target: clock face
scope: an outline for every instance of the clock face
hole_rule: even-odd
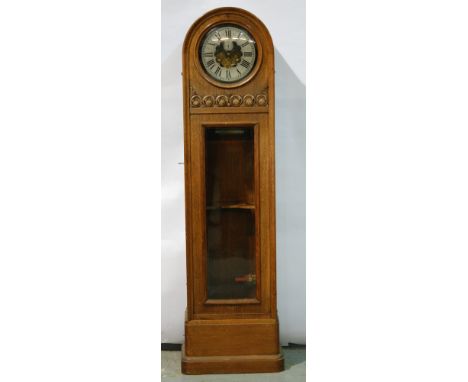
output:
[[[247,77],[254,67],[257,55],[256,43],[250,34],[244,29],[238,26],[229,24],[220,25],[207,32],[203,39],[200,49],[200,59],[203,67],[209,76],[220,82],[229,83],[235,83]]]

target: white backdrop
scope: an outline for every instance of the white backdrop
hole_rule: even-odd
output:
[[[181,339],[185,279],[181,165],[180,74],[179,46],[192,19],[220,2],[167,2],[164,7],[163,71],[164,75],[163,168],[159,167],[160,79],[160,6],[155,0],[122,1],[98,0],[74,2],[20,0],[0,3],[0,41],[0,381],[157,381],[160,373],[159,246],[160,169],[164,171],[163,341]],[[468,4],[465,0],[422,1],[321,0],[308,2],[307,33],[307,174],[307,279],[308,315],[307,377],[316,382],[468,381],[468,335],[468,218],[468,110],[468,51],[466,47]],[[296,2],[231,2],[257,13],[269,27],[277,48],[277,112],[279,308],[283,341],[295,338],[294,329],[303,332],[303,259],[301,209],[286,209],[286,201],[303,197],[301,178],[294,172],[303,155],[302,115],[287,112],[302,100],[303,67],[302,36],[302,7],[295,9]],[[294,135],[285,137],[284,129],[291,129]]]
[[[182,64],[182,46],[185,35],[191,24],[199,17],[211,9],[224,6],[240,7],[253,13],[265,23],[272,36],[275,48],[276,92],[276,156],[277,218],[277,268],[278,308],[281,342],[305,343],[306,302],[305,295],[305,1],[290,2],[278,1],[207,1],[165,0],[162,4],[162,222],[162,342],[179,343],[183,341],[183,323],[186,298],[184,196],[182,92],[181,68]]]

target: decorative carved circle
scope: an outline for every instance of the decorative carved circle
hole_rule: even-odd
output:
[[[228,102],[228,98],[224,95],[220,95],[216,97],[216,104],[221,107],[227,106]]]
[[[247,106],[253,106],[255,102],[255,99],[253,95],[252,95],[249,94],[244,96],[244,104]]]
[[[230,104],[233,106],[240,106],[242,102],[242,97],[238,95],[232,95],[230,98]]]
[[[203,104],[208,107],[209,107],[213,106],[214,102],[214,100],[212,96],[208,95],[208,96],[203,97]]]
[[[191,105],[194,107],[199,107],[201,103],[201,97],[197,95],[193,95],[191,98]]]
[[[221,94],[201,95],[191,87],[191,93],[192,95],[190,99],[191,105],[193,107],[238,107],[242,105],[249,107],[256,105],[262,107],[268,105],[268,96],[267,89],[258,94],[248,94],[244,95],[234,94]]]
[[[259,106],[265,106],[267,103],[267,99],[266,95],[262,94],[258,95],[257,94],[256,101]]]

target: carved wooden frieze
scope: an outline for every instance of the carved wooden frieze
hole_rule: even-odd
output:
[[[257,94],[243,94],[245,95],[237,94],[201,95],[191,86],[191,96],[190,101],[191,107],[197,108],[210,107],[234,107],[245,106],[249,107],[254,106],[259,106],[261,107],[268,106],[268,88],[266,88]]]

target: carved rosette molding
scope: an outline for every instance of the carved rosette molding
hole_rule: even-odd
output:
[[[251,94],[239,95],[241,94],[203,95],[198,94],[191,86],[191,95],[190,102],[191,106],[196,108],[201,107],[234,107],[245,106],[249,107],[256,106],[268,106],[268,88],[266,88],[260,93],[255,95]]]

